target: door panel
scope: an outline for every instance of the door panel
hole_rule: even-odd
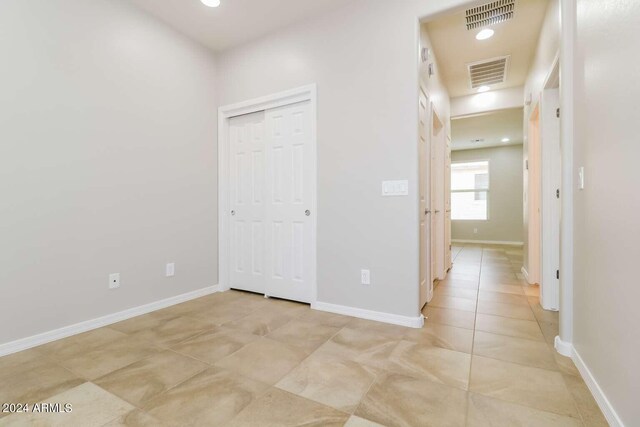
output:
[[[429,190],[430,180],[429,176],[430,166],[429,137],[430,127],[429,120],[430,116],[429,111],[430,106],[428,98],[424,91],[421,90],[419,96],[419,149],[418,151],[419,161],[419,271],[420,305],[421,309],[431,299],[432,293],[432,289],[430,257],[430,228],[431,214],[430,209]]]
[[[452,266],[451,235],[451,139],[448,135],[446,139],[445,160],[445,187],[444,191],[445,199],[445,249],[445,276]]]
[[[315,273],[313,269],[313,261],[315,254],[313,243],[312,196],[312,174],[314,170],[313,163],[311,113],[309,101],[265,111],[267,159],[268,168],[266,176],[267,195],[266,220],[269,225],[266,238],[268,257],[266,265],[265,293],[270,296],[285,298],[298,301],[310,302],[312,298],[313,280]]]
[[[255,292],[264,292],[264,236],[265,232],[264,207],[264,162],[265,156],[264,111],[253,114],[231,118],[229,124],[230,152],[230,175],[231,179],[230,192],[230,206],[231,210],[230,225],[231,238],[230,243],[230,287]]]

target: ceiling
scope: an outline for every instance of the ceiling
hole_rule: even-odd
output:
[[[216,8],[205,7],[199,0],[128,0],[196,41],[215,51],[220,51],[265,35],[275,30],[305,19],[322,12],[344,4],[345,0],[225,0]]]
[[[523,108],[516,108],[469,117],[452,120],[451,124],[452,146],[452,150],[460,150],[522,144],[523,140]],[[510,138],[509,142],[505,143],[501,142],[503,138]],[[482,139],[485,141],[479,142],[470,142],[476,139]]]
[[[492,86],[492,89],[502,89],[524,85],[534,55],[549,0],[516,0],[514,18],[488,27],[495,31],[495,35],[489,39],[480,41],[474,38],[480,29],[466,30],[465,10],[426,23],[427,30],[432,43],[439,71],[442,76],[451,97],[456,97],[477,93],[470,88],[467,67],[468,63],[510,55],[509,65],[506,82]]]

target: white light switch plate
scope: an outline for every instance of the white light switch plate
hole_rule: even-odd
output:
[[[398,180],[394,181],[382,181],[382,196],[408,196],[409,193],[408,182],[407,180]]]
[[[584,167],[580,167],[579,170],[579,188],[580,190],[584,190],[585,186],[585,174]]]
[[[118,273],[112,273],[114,274],[109,274],[109,288],[111,289],[115,289],[120,287],[120,274]]]
[[[165,271],[166,277],[173,277],[175,274],[175,263],[167,263],[166,266]]]

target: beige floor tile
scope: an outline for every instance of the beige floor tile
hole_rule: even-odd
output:
[[[536,319],[540,322],[559,323],[559,312],[557,311],[546,310],[540,305],[539,301],[539,297],[528,297],[529,302],[532,310]]]
[[[418,378],[423,378],[462,389],[467,391],[471,359],[471,355],[438,347],[406,341],[401,341],[393,351],[385,368],[389,371]]]
[[[574,363],[572,359],[564,356],[560,354],[551,347],[551,351],[552,351],[557,365],[557,369],[559,369],[564,374],[576,376],[581,377],[580,373]]]
[[[543,334],[545,340],[550,346],[554,346],[555,341],[555,337],[559,335],[559,327],[557,323],[542,322],[538,322],[538,323]]]
[[[342,427],[348,419],[349,415],[331,408],[276,388],[273,388],[262,396],[254,401],[235,418],[229,423],[229,427],[248,427],[252,426],[271,427],[293,427],[297,426],[314,427]]]
[[[267,390],[267,385],[226,370],[214,367],[200,373],[159,396],[148,403],[144,409],[152,416],[170,425],[209,426],[217,426],[228,425],[229,421],[239,413],[255,399]]]
[[[235,329],[230,329],[223,326],[218,326],[202,334],[194,336],[171,347],[175,351],[202,361],[209,364],[213,364],[219,360],[236,352],[249,343],[259,339],[259,336]]]
[[[429,307],[435,307],[452,309],[464,311],[475,312],[476,308],[476,301],[464,298],[461,298],[444,295],[437,295],[426,305]]]
[[[223,324],[223,326],[233,329],[238,329],[257,335],[264,336],[284,325],[293,318],[275,311],[271,311],[259,310],[249,315],[237,320]]]
[[[478,314],[476,318],[476,330],[514,337],[540,341],[544,341],[544,337],[537,322],[533,321],[523,320],[483,314]]]
[[[21,372],[33,369],[38,366],[48,363],[49,361],[45,359],[43,355],[36,349],[31,349],[1,357],[0,358],[0,384],[3,378],[21,373]]]
[[[435,323],[474,330],[475,314],[471,312],[427,306],[423,311],[425,318],[425,323]]]
[[[563,375],[566,384],[575,402],[584,424],[589,427],[605,427],[609,425],[605,418],[588,388],[581,376]]]
[[[478,294],[478,301],[486,301],[509,304],[515,304],[527,306],[530,305],[525,295],[512,294],[510,293],[495,292],[480,290]]]
[[[472,289],[461,288],[450,286],[437,286],[434,291],[434,296],[449,296],[461,298],[465,298],[473,300],[477,299],[478,290]]]
[[[234,298],[229,303],[223,304],[214,304],[210,307],[193,313],[188,317],[201,320],[210,324],[211,325],[220,325],[237,320],[238,320],[251,314],[256,310],[249,304],[244,304],[246,298]],[[258,305],[260,303],[252,303]]]
[[[401,326],[358,318],[354,318],[344,326],[347,328],[358,331],[365,331],[370,333],[374,333],[378,335],[400,340],[409,328]]]
[[[579,427],[582,425],[578,419],[539,410],[491,398],[477,394],[469,393],[469,404],[467,420],[467,426],[472,427],[483,427],[487,426],[498,427],[514,427],[518,426],[535,427]]]
[[[293,317],[297,317],[302,316],[307,312],[311,310],[310,305],[302,303],[296,302],[281,299],[273,298],[268,299],[268,304],[265,305],[263,309],[269,311],[277,312],[277,313]]]
[[[439,347],[460,352],[471,353],[473,342],[473,330],[461,328],[435,323],[427,322],[422,329],[409,329],[405,334],[403,339],[405,340]]]
[[[90,349],[108,345],[113,342],[126,336],[126,334],[107,327],[104,327],[59,340],[37,347],[37,351],[48,357],[59,360],[63,360],[86,352]]]
[[[171,319],[177,317],[173,314],[162,311],[156,311],[119,322],[108,326],[107,328],[127,334],[133,334],[137,332],[142,331],[156,327],[161,324],[167,319]]]
[[[247,377],[268,384],[273,385],[281,379],[294,368],[307,356],[307,352],[297,347],[292,346],[267,338],[262,338],[248,344],[238,351],[216,362],[216,366],[222,367],[231,370]]]
[[[360,417],[390,427],[430,427],[464,426],[467,402],[467,393],[459,389],[430,381],[397,374],[387,374],[380,376],[362,401],[355,414]]]
[[[322,353],[324,355],[333,357],[337,359],[348,359],[369,366],[380,368],[384,366],[387,361],[390,354],[399,341],[398,339],[382,336],[374,332],[361,331],[344,328],[319,348],[314,354]]]
[[[337,333],[341,328],[304,321],[299,319],[293,319],[285,325],[268,335],[268,338],[294,346],[299,347],[310,353],[328,340]]]
[[[471,371],[470,391],[498,399],[562,415],[580,418],[574,403],[564,382],[562,375],[558,372],[515,364],[478,356],[473,356]]]
[[[338,327],[342,327],[352,320],[352,317],[316,310],[311,309],[311,310],[306,311],[299,314],[298,318],[305,321],[315,323],[331,326]]]
[[[72,404],[72,412],[56,413],[36,412],[13,414],[0,422],[4,426],[17,426],[84,427],[101,426],[133,410],[133,406],[93,384],[88,382],[46,399],[46,403],[66,405],[64,404]]]
[[[477,276],[476,278],[467,276],[453,276],[450,274],[447,279],[440,282],[438,286],[449,287],[453,287],[466,289],[477,290],[479,286],[478,280]]]
[[[488,333],[480,331],[476,331],[474,339],[473,353],[482,356],[525,365],[553,370],[559,370],[552,351],[545,342],[536,341]]]
[[[115,419],[104,425],[104,427],[170,427],[172,426],[161,421],[140,409],[135,409]]]
[[[488,314],[512,318],[518,319],[536,321],[533,312],[529,306],[513,304],[506,304],[497,302],[485,301],[478,301],[478,313]]]
[[[49,360],[42,360],[35,364],[30,365],[28,370],[16,370],[11,374],[7,374],[1,379],[0,386],[0,403],[35,403],[75,387],[85,382],[84,380],[58,364]],[[6,413],[0,413],[0,417],[6,416]],[[15,362],[19,359],[13,359]]]
[[[208,368],[207,364],[171,351],[165,351],[110,373],[93,382],[99,386],[138,407],[142,407],[153,398],[202,371]]]
[[[194,318],[183,316],[185,317],[179,317],[163,319],[155,325],[149,328],[131,334],[131,336],[142,341],[145,341],[159,347],[167,348],[183,341],[187,339],[212,329],[212,325],[210,323]]]
[[[348,413],[352,413],[355,409],[376,378],[377,369],[346,359],[339,360],[322,353],[312,355],[280,381],[276,386],[279,388]]]
[[[108,347],[99,347],[91,349],[84,353],[59,361],[61,365],[82,377],[89,380],[95,379],[135,362],[151,356],[161,351],[161,350],[139,339],[130,336],[126,336],[110,343]]]
[[[524,295],[524,292],[522,286],[516,285],[507,284],[499,283],[491,281],[487,281],[480,284],[480,291],[500,292],[505,293],[520,295]]]
[[[382,425],[365,419],[357,416],[352,415],[347,422],[344,427],[386,427]]]

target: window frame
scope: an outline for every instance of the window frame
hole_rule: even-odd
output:
[[[483,162],[487,162],[487,188],[482,190],[474,189],[469,189],[455,190],[452,188],[450,188],[450,193],[471,193],[486,192],[486,219],[453,219],[453,211],[451,221],[477,221],[486,222],[490,220],[490,214],[491,212],[489,200],[490,202],[491,176],[491,163],[490,159],[486,158],[480,158],[482,159],[467,160],[451,161],[451,173],[453,173],[453,166],[457,164],[478,163]]]

